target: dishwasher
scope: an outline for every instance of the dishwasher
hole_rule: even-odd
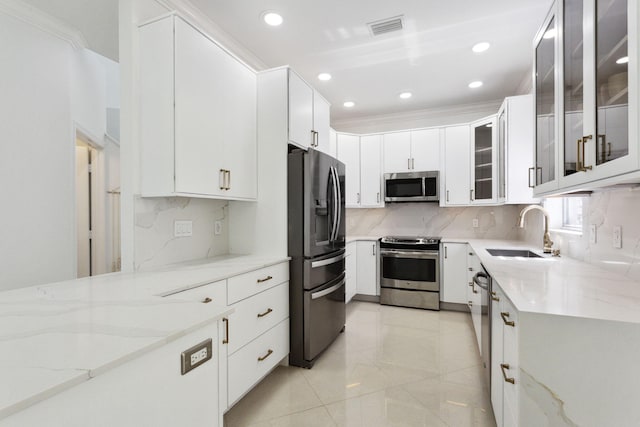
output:
[[[481,350],[485,381],[490,394],[491,392],[491,319],[492,314],[491,304],[492,280],[486,269],[482,265],[482,271],[478,271],[473,278],[473,282],[480,289],[481,295]]]

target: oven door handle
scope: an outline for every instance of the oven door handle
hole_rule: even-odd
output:
[[[311,299],[314,300],[320,298],[321,298],[332,293],[337,290],[345,284],[345,280],[346,279],[342,278],[339,283],[328,288],[323,290],[311,293]]]
[[[431,259],[439,256],[439,251],[401,251],[395,250],[381,249],[380,252],[381,256],[393,257],[398,258],[408,258]]]

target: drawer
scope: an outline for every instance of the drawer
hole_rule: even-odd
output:
[[[289,263],[285,262],[280,264],[232,277],[227,280],[228,286],[228,292],[227,296],[229,305],[287,281],[289,280]]]
[[[229,316],[229,344],[228,351],[231,355],[250,341],[262,334],[289,316],[289,283],[286,282],[241,301],[233,305],[235,312]]]
[[[289,320],[286,319],[230,356],[228,360],[228,401],[230,407],[279,363],[289,352]]]
[[[169,298],[184,299],[205,302],[208,298],[210,303],[221,306],[226,306],[227,296],[227,280],[221,280],[219,281],[194,288],[169,295],[166,296]]]

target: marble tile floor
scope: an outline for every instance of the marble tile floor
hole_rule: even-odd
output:
[[[347,322],[345,331],[320,358],[311,370],[294,367],[279,366],[225,415],[225,427],[357,426],[366,427],[401,426],[495,426],[488,393],[483,386],[481,362],[469,314],[449,311],[430,311],[386,306],[363,302],[352,302],[347,305]]]

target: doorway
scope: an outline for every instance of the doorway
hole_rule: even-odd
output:
[[[96,181],[93,176],[95,172],[97,155],[97,150],[91,146],[88,139],[80,131],[76,131],[75,155],[76,165],[76,226],[77,248],[77,278],[92,276],[96,274],[96,241],[97,236],[95,232],[96,185]]]

